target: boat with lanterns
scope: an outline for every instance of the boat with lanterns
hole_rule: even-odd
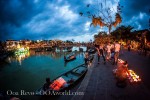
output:
[[[25,47],[18,45],[14,53],[16,54],[14,55],[19,55],[24,54],[29,52],[29,47]]]
[[[36,95],[48,95],[43,93],[49,93],[51,92],[52,94],[52,90],[54,92],[58,92],[66,90],[70,87],[76,84],[77,82],[78,81],[85,75],[88,69],[88,68],[85,64],[81,64],[83,65],[80,65],[65,73],[61,75],[52,81],[48,88],[49,89],[44,90],[44,88],[42,87],[36,91]]]

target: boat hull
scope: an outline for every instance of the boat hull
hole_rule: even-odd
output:
[[[58,77],[54,80],[53,80],[51,85],[50,85],[49,89],[48,89],[44,91],[43,88],[41,88],[36,91],[36,95],[51,95],[56,93],[54,92],[59,92],[64,91],[75,85],[76,85],[76,84],[80,79],[84,77],[88,69],[89,68],[85,65],[83,64],[81,65],[80,65],[70,71],[67,72]],[[59,88],[54,88],[57,87],[57,86],[58,85],[54,84],[57,80],[58,83],[58,80],[63,80],[64,84]],[[55,87],[51,87],[55,85],[56,85]],[[63,81],[59,82],[62,83],[62,82]]]

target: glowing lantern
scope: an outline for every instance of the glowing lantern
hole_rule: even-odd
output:
[[[123,59],[118,59],[119,64],[120,63],[124,63],[126,61],[121,60]]]
[[[136,82],[134,83],[139,82],[141,81],[141,80],[139,76],[137,75],[136,74],[133,70],[128,70],[129,75],[128,73],[127,76],[128,74],[128,78],[131,83]]]
[[[18,50],[20,48],[20,44],[18,44],[17,46]]]
[[[123,76],[124,72],[127,76],[128,80],[132,83],[136,83],[141,81],[140,77],[132,70],[128,70],[127,68],[127,71],[123,72],[124,71],[121,72]],[[123,59],[118,59],[118,66],[121,66],[126,62],[122,60]],[[117,70],[118,72],[120,67],[118,67],[118,68],[113,70],[113,71],[116,75],[117,72]]]
[[[61,90],[59,89],[66,84],[66,81],[61,77],[57,79],[50,85],[50,87],[51,89],[59,91],[57,90]]]

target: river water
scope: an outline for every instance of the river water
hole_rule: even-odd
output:
[[[2,64],[0,66],[0,91],[7,91],[9,90],[16,91],[16,92],[21,90],[30,91],[34,91],[41,87],[45,81],[45,78],[48,77],[52,80],[53,79],[54,79],[60,75],[78,66],[79,65],[84,63],[84,57],[83,52],[75,51],[77,50],[73,51],[76,55],[76,60],[71,61],[67,63],[64,63],[64,55],[67,55],[71,53],[72,52],[61,52],[63,51],[57,52],[39,52],[31,51],[25,54],[24,54],[17,56],[12,56],[8,57],[6,61]]]

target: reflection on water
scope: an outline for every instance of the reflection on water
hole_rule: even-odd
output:
[[[13,62],[14,61],[18,61],[19,63],[19,65],[21,65],[23,60],[26,58],[28,58],[31,54],[31,56],[36,55],[37,56],[44,55],[48,55],[54,59],[58,59],[62,57],[63,56],[65,56],[71,53],[66,51],[68,50],[66,48],[64,49],[60,48],[56,48],[56,50],[55,51],[47,52],[37,52],[33,50],[31,50],[28,52],[23,52],[13,56],[9,57],[7,58],[9,59],[7,59],[9,63]],[[75,47],[72,47],[72,51],[76,53],[77,56],[80,52],[79,51],[79,47]],[[85,51],[88,49],[86,47],[80,47],[81,48],[82,48],[84,52]],[[76,51],[78,52],[75,52]]]
[[[58,59],[67,55],[71,54],[72,52],[71,53],[69,52],[53,52],[55,51],[47,52],[36,52],[33,50],[31,50],[28,52],[21,53],[18,55],[11,56],[7,58],[7,61],[10,63],[14,61],[16,61],[20,64],[18,65],[21,65],[23,60],[31,56],[43,56],[41,55],[46,56],[47,56],[47,55],[52,58],[54,59]],[[74,52],[76,55],[81,55],[81,53],[79,52]]]
[[[34,50],[30,50],[29,52],[15,56],[12,56],[8,57],[7,61],[10,64],[2,65],[2,69],[0,71],[0,89],[3,90],[10,90],[19,91],[22,89],[28,91],[34,91],[42,86],[42,85],[45,81],[46,76],[47,77],[50,77],[50,79],[54,79],[60,75],[78,66],[79,65],[84,63],[84,59],[83,52],[75,51],[74,52],[76,55],[76,59],[70,62],[66,63],[64,61],[64,56],[68,55],[72,52],[61,52],[63,51],[57,52],[52,51],[50,52],[35,52]]]

